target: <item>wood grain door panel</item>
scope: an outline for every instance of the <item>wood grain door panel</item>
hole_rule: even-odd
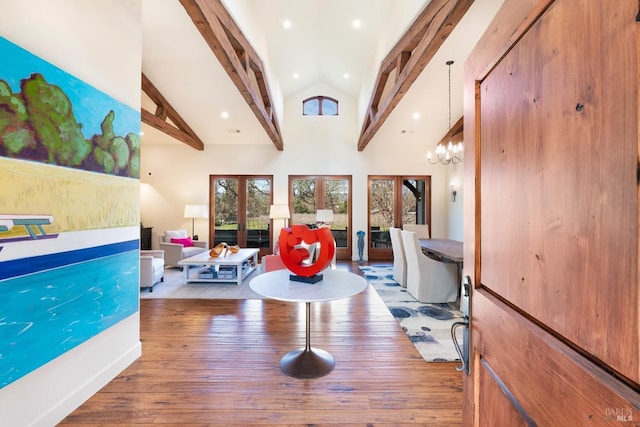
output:
[[[632,412],[640,407],[640,397],[632,388],[612,380],[611,376],[600,367],[578,354],[571,348],[522,316],[517,312],[486,292],[479,291],[474,294],[472,325],[482,325],[472,331],[477,352],[472,371],[478,373],[481,392],[479,396],[478,408],[483,420],[494,420],[498,423],[484,425],[527,425],[534,420],[537,425],[579,426],[592,425],[610,425],[615,419],[614,413]],[[500,397],[482,396],[486,393]]]
[[[481,230],[481,281],[483,285],[563,337],[635,382],[640,382],[638,366],[638,263],[637,240],[628,236],[638,236],[637,167],[637,94],[628,89],[637,86],[637,64],[624,51],[635,45],[637,24],[622,12],[619,2],[597,2],[591,7],[577,7],[574,1],[565,0],[555,2],[505,56],[480,84]]]
[[[510,426],[516,427],[533,426],[537,425],[524,410],[521,404],[516,400],[511,391],[494,371],[486,360],[481,358],[478,366],[479,372],[478,381],[480,386],[483,391],[479,396],[479,400],[478,407],[480,412],[479,417],[481,427]]]
[[[507,0],[465,63],[465,185],[464,274],[471,276],[471,373],[464,380],[464,425],[637,425],[640,418],[640,256],[639,252],[640,114],[640,3],[636,0],[575,1],[571,0]]]

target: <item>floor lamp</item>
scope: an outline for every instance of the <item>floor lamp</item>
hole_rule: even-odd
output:
[[[203,204],[186,204],[184,211],[184,218],[192,218],[192,234],[193,240],[198,240],[198,236],[194,233],[194,223],[196,218],[208,218],[208,206]]]
[[[271,219],[284,219],[284,228],[288,225],[287,223],[290,216],[289,206],[285,204],[274,204],[270,206],[269,217]],[[275,241],[273,253],[278,255],[279,251],[278,237],[276,236],[273,241]]]

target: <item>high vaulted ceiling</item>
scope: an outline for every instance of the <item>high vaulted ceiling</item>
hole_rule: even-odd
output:
[[[274,134],[279,132],[277,120],[272,126],[268,123],[272,113],[281,122],[286,99],[316,87],[331,87],[359,106],[357,129],[363,129],[382,63],[412,24],[430,5],[437,17],[449,2],[467,11],[452,31],[446,20],[435,39],[439,47],[430,54],[422,72],[416,72],[417,78],[389,109],[388,117],[377,126],[367,143],[396,144],[424,144],[428,149],[434,146],[449,130],[448,99],[448,60],[455,61],[451,68],[451,126],[462,116],[462,64],[504,0],[310,0],[163,0],[142,0],[143,47],[142,58],[143,84],[143,144],[187,144],[195,148],[211,144],[274,144],[276,149],[286,149],[286,134],[282,138],[280,147]],[[238,75],[228,75],[229,64],[221,63],[203,36],[202,25],[194,25],[193,10],[214,11],[217,4],[222,5],[241,33],[232,42],[242,58],[252,58],[238,43],[237,39],[246,38],[264,72],[264,82],[270,94],[266,109],[260,113],[247,90],[242,93],[237,86]],[[394,80],[403,76],[395,70],[389,76],[389,82],[379,91],[389,92]],[[171,107],[158,109],[158,95]],[[440,46],[437,37],[451,33]],[[179,129],[184,138],[177,137],[172,128]],[[354,135],[354,150],[358,145],[359,135]],[[353,26],[355,19],[361,23],[358,29]],[[259,120],[261,114],[266,118],[267,124]],[[283,27],[285,20],[290,22],[290,28]],[[229,118],[220,117],[225,111]],[[430,27],[427,33],[437,31]]]

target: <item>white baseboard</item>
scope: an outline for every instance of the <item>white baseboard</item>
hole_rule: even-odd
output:
[[[107,330],[55,359],[22,378],[0,389],[0,411],[3,415],[3,424],[15,426],[50,427],[58,423],[120,373],[140,356],[142,348],[139,336],[139,313],[135,313]]]
[[[57,405],[51,408],[49,412],[43,415],[32,424],[35,427],[48,427],[57,424],[117,376],[141,355],[141,344],[139,341],[138,344],[112,364],[107,366],[75,391]]]

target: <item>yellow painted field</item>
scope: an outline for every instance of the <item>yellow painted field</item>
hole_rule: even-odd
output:
[[[89,172],[0,157],[0,214],[32,214],[53,215],[54,219],[53,223],[44,227],[47,233],[57,233],[66,231],[108,228],[138,225],[140,221],[139,204],[139,180]],[[23,227],[16,227],[13,231],[0,233],[0,237],[11,237],[12,233],[16,235],[24,234]]]

